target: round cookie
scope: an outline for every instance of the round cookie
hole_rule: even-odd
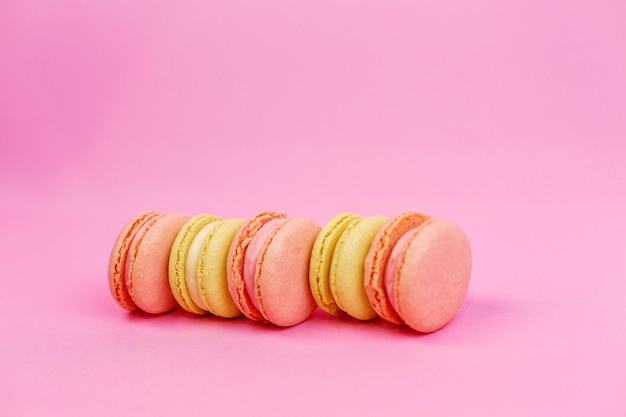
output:
[[[269,322],[281,326],[292,326],[303,321],[314,311],[316,305],[310,291],[308,275],[312,246],[320,230],[320,226],[308,218],[293,218],[287,219],[285,214],[271,211],[267,211],[258,214],[244,223],[234,237],[227,259],[227,280],[230,293],[236,307],[252,320]]]
[[[129,294],[136,306],[143,311],[154,314],[164,313],[175,308],[177,304],[171,292],[168,280],[168,265],[171,249],[177,234],[184,223],[189,219],[189,215],[178,213],[165,213],[150,218],[138,229],[129,246],[125,264],[125,283]]]
[[[309,271],[310,255],[314,242],[320,231],[320,226],[311,219],[301,218],[274,219],[263,226],[252,239],[245,255],[244,270],[244,281],[248,295],[253,304],[261,313],[264,319],[276,325],[287,327],[300,323],[310,316],[317,306],[311,294],[309,283]]]
[[[398,239],[408,231],[417,227],[431,217],[421,213],[409,211],[402,213],[388,221],[378,232],[372,243],[365,261],[365,270],[364,285],[369,302],[379,316],[391,322],[398,324],[402,324],[403,320],[392,307],[386,295],[384,279],[385,269],[389,256]]]
[[[330,286],[330,272],[334,250],[342,234],[346,229],[351,220],[362,217],[349,212],[342,213],[332,218],[322,229],[315,241],[311,253],[309,273],[309,281],[311,292],[318,306],[323,310],[334,315],[341,312],[333,296]]]
[[[139,309],[132,299],[126,286],[126,264],[129,247],[138,231],[147,221],[159,215],[159,212],[150,211],[141,213],[126,224],[118,236],[111,252],[109,260],[108,275],[109,289],[115,301],[122,307],[130,311],[135,311]]]
[[[195,303],[190,294],[186,275],[187,275],[188,253],[195,236],[207,225],[222,219],[219,217],[207,214],[200,214],[189,219],[180,229],[172,245],[169,260],[168,274],[171,291],[178,304],[186,311],[197,314],[205,314],[207,311],[201,308]],[[194,281],[190,280],[193,286]]]
[[[193,274],[197,285],[194,289],[189,285],[191,294],[197,305],[217,316],[228,318],[238,317],[242,314],[233,301],[228,289],[227,274],[227,257],[233,238],[243,223],[244,219],[235,218],[208,224],[197,236],[189,249],[188,262],[196,258],[196,268]],[[188,272],[187,279],[193,279],[193,275]],[[206,236],[200,236],[207,229]],[[194,246],[199,242],[198,247]]]
[[[364,286],[364,262],[370,248],[372,241],[382,226],[387,222],[388,218],[383,216],[374,216],[365,218],[354,217],[339,238],[334,250],[330,272],[330,287],[333,297],[339,308],[355,318],[362,320],[368,320],[376,317],[376,312],[369,303]]]
[[[260,321],[265,320],[260,311],[254,306],[246,288],[243,275],[245,258],[246,252],[251,241],[254,236],[265,224],[274,219],[282,219],[286,218],[286,214],[281,212],[268,211],[264,211],[251,218],[244,222],[237,232],[234,237],[228,253],[226,266],[227,270],[227,282],[230,295],[238,310],[251,320]]]
[[[398,240],[391,253],[386,267],[384,280],[387,297],[391,305],[406,324],[415,330],[426,333],[435,331],[446,325],[456,314],[461,306],[466,295],[470,280],[472,260],[470,244],[463,230],[453,222],[431,219],[405,234]]]

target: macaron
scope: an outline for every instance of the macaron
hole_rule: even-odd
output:
[[[391,322],[398,324],[403,324],[403,320],[391,305],[386,293],[384,280],[386,264],[393,248],[402,235],[410,230],[415,228],[431,217],[421,213],[409,211],[401,214],[391,219],[385,224],[380,229],[374,238],[364,263],[364,284],[367,296],[370,304],[379,316]]]
[[[129,248],[138,230],[150,219],[156,217],[159,213],[151,211],[141,213],[127,223],[119,234],[114,245],[109,258],[108,277],[109,289],[115,301],[122,307],[130,311],[135,311],[139,309],[132,299],[126,285],[126,264]]]
[[[190,247],[187,257],[187,282],[192,299],[200,308],[204,309],[217,316],[227,318],[235,318],[242,314],[233,301],[229,293],[226,269],[228,252],[235,235],[243,223],[245,219],[234,218],[210,223],[203,228],[194,239]]]
[[[351,316],[361,320],[369,320],[376,317],[376,312],[369,303],[364,284],[364,264],[370,248],[372,241],[382,226],[387,222],[388,218],[384,216],[374,216],[366,218],[356,217],[351,220],[339,239],[334,249],[330,272],[330,289],[337,306]]]
[[[154,314],[164,313],[175,308],[177,304],[170,290],[168,279],[168,266],[170,251],[177,234],[184,223],[188,220],[189,216],[179,213],[167,213],[145,212],[132,219],[121,231],[115,243],[110,256],[108,272],[109,284],[113,297],[119,305],[130,311],[141,310]]]
[[[457,313],[463,302],[469,286],[472,262],[471,248],[466,235],[459,226],[449,221],[436,219],[428,219],[417,227],[405,233],[394,245],[385,268],[384,280],[386,297],[391,306],[408,326],[420,332],[426,333],[436,331],[450,322]]]
[[[333,217],[322,229],[315,241],[311,253],[309,273],[309,281],[311,292],[318,306],[323,310],[334,315],[342,312],[335,300],[330,287],[330,273],[334,250],[342,234],[353,219],[362,218],[354,213],[346,212]]]
[[[171,291],[178,304],[186,311],[197,314],[204,314],[208,311],[203,309],[195,302],[188,288],[192,287],[192,292],[197,293],[196,286],[195,276],[187,281],[187,276],[194,273],[197,266],[196,260],[192,256],[188,258],[190,248],[196,236],[208,225],[222,219],[219,217],[208,214],[200,214],[189,219],[180,229],[172,245],[170,252],[168,274]],[[196,301],[199,301],[199,297],[196,297]]]
[[[310,316],[316,307],[309,285],[309,268],[311,251],[315,240],[320,231],[320,226],[311,219],[299,217],[287,218],[285,214],[271,211],[265,211],[251,218],[243,224],[233,239],[227,258],[227,279],[230,294],[235,304],[244,315],[252,320],[269,322],[279,326],[288,327],[300,323]]]

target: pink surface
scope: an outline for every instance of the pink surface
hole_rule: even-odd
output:
[[[0,19],[0,246],[3,271],[0,292],[0,414],[9,416],[128,415],[275,415],[378,414],[434,416],[626,415],[626,158],[626,3],[616,1],[438,2],[236,2],[102,2],[61,0],[51,4],[10,1],[4,3]],[[106,275],[109,253],[119,231],[136,214],[147,209],[245,217],[265,209],[284,210],[291,216],[308,216],[322,224],[341,211],[392,216],[409,209],[456,221],[468,233],[474,256],[472,279],[465,304],[447,328],[427,336],[377,320],[365,323],[318,313],[297,327],[282,329],[242,319],[224,320],[175,312],[158,317],[124,312],[109,295]]]

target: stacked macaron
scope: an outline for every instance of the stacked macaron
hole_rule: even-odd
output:
[[[323,229],[312,220],[304,217],[288,218],[284,212],[264,211],[248,219],[226,219],[205,213],[192,217],[178,213],[145,212],[132,219],[120,233],[111,252],[108,275],[111,294],[120,306],[131,311],[140,310],[154,314],[164,313],[179,306],[187,312],[198,315],[209,314],[230,319],[242,315],[252,320],[283,326],[293,326],[307,319],[317,307],[333,315],[344,313],[361,320],[369,320],[379,316],[394,323],[407,325],[420,332],[432,332],[444,326],[455,316],[467,292],[471,269],[471,253],[469,243],[463,231],[452,222],[435,219],[417,212],[407,212],[390,219],[383,216],[363,217],[353,213],[342,213],[331,219]]]

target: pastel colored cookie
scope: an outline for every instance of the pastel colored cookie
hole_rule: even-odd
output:
[[[282,219],[286,218],[286,214],[281,212],[267,211],[260,213],[246,221],[240,228],[233,239],[227,258],[227,281],[230,295],[237,308],[247,317],[258,322],[264,319],[259,309],[255,308],[246,290],[243,275],[245,256],[248,247],[253,237],[265,224],[274,219]]]
[[[374,216],[365,218],[355,217],[351,220],[335,246],[330,271],[330,287],[333,297],[339,308],[355,318],[362,320],[368,320],[376,317],[376,313],[369,303],[364,286],[364,262],[370,248],[372,241],[382,226],[387,222],[388,218],[383,216]]]
[[[398,241],[391,252],[385,271],[385,292],[392,307],[406,324],[415,330],[426,333],[436,331],[448,323],[455,316],[462,304],[468,289],[471,273],[472,257],[469,241],[461,228],[450,221],[430,219],[424,222],[416,228],[405,233]]]
[[[159,213],[152,211],[148,211],[140,214],[127,223],[118,236],[110,255],[108,274],[109,289],[115,301],[122,307],[130,311],[135,311],[139,309],[132,299],[126,286],[126,265],[129,248],[138,230],[149,220],[159,215]]]
[[[202,227],[193,237],[189,246],[185,260],[185,279],[187,288],[192,301],[197,307],[205,312],[211,311],[203,299],[201,295],[198,270],[203,246],[206,240],[212,236],[217,226],[222,221],[213,221]]]
[[[187,259],[188,273],[187,278],[192,298],[197,305],[217,316],[228,318],[238,317],[242,314],[233,301],[228,290],[227,274],[226,269],[228,252],[235,235],[243,223],[244,219],[233,218],[208,224],[195,238],[189,251]],[[194,287],[189,280],[197,282]]]
[[[190,272],[194,275],[197,264],[191,259],[188,260],[188,254],[195,237],[205,226],[222,219],[214,215],[204,214],[200,214],[189,219],[180,229],[172,245],[169,258],[169,263],[168,274],[171,291],[178,304],[186,311],[197,314],[205,314],[207,311],[198,306],[190,293],[188,282],[192,287],[192,292],[197,293],[195,286],[197,282],[193,279],[186,280]],[[200,301],[198,296],[195,301]],[[189,271],[192,267],[194,271]]]
[[[170,290],[168,279],[168,266],[170,251],[177,234],[184,223],[188,220],[189,216],[179,213],[168,213],[160,214],[153,212],[147,212],[132,220],[121,232],[111,254],[109,270],[109,278],[116,301],[125,308],[131,310],[140,309],[148,313],[157,314],[166,312],[176,307],[176,302]],[[120,289],[123,281],[126,290]],[[132,302],[130,304],[127,295]]]
[[[318,306],[323,310],[333,315],[341,312],[333,296],[330,286],[330,272],[333,255],[336,246],[342,234],[346,229],[352,220],[361,217],[355,214],[347,212],[348,213],[342,213],[332,218],[322,229],[314,243],[311,255],[309,274],[309,282],[312,294]]]
[[[286,218],[284,214],[273,212],[264,212],[245,222],[234,239],[229,252],[227,276],[231,295],[235,303],[246,316],[255,320],[267,321],[280,326],[292,326],[306,320],[317,306],[310,292],[309,279],[309,269],[311,250],[321,227],[309,218]]]
[[[398,324],[402,324],[403,320],[392,307],[387,297],[384,280],[385,269],[388,259],[395,244],[406,232],[417,227],[431,217],[417,212],[405,212],[389,220],[378,232],[373,241],[368,254],[365,260],[365,268],[364,285],[369,302],[379,316],[391,322]]]

